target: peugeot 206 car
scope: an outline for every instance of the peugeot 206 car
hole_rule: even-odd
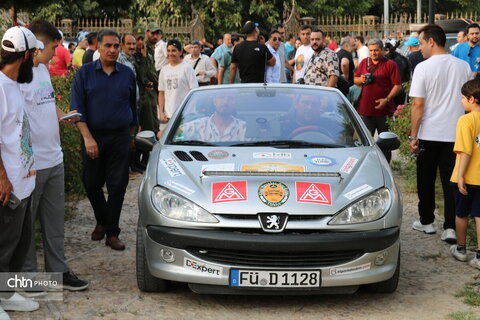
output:
[[[234,294],[270,294],[353,293],[364,284],[373,292],[393,292],[398,285],[400,262],[400,228],[402,213],[400,194],[383,153],[399,147],[398,136],[385,132],[374,142],[355,110],[338,90],[313,86],[295,85],[246,84],[208,87],[192,90],[182,102],[159,141],[155,141],[152,132],[140,132],[136,138],[137,148],[152,150],[147,169],[139,190],[139,212],[136,261],[138,287],[144,291],[165,291],[171,281],[186,283],[196,293]]]

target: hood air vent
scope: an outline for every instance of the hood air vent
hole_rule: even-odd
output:
[[[208,160],[201,152],[195,151],[190,151],[190,154],[198,161],[208,161]]]
[[[193,160],[186,152],[182,151],[175,151],[174,153],[177,158],[182,161],[193,161]]]

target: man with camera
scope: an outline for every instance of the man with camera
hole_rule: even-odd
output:
[[[376,130],[380,134],[381,132],[388,131],[387,117],[393,114],[395,106],[392,99],[401,91],[401,81],[399,69],[397,65],[394,61],[386,59],[383,55],[383,42],[378,39],[373,39],[368,42],[369,58],[362,60],[355,73],[354,84],[362,87],[362,91],[358,103],[357,111],[361,116],[365,124],[373,136]],[[391,156],[391,152],[386,152],[385,156],[389,162]]]

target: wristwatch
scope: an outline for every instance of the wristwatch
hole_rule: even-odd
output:
[[[388,101],[386,102],[390,102],[391,100],[392,99],[387,96],[385,99]]]
[[[419,140],[418,137],[416,137],[408,136],[408,140],[411,141],[415,141]]]

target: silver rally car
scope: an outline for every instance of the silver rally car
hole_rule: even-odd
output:
[[[137,283],[142,291],[166,291],[171,281],[187,283],[193,292],[220,294],[280,294],[353,293],[363,284],[371,291],[389,293],[397,288],[400,264],[400,231],[402,208],[400,194],[383,153],[399,147],[398,137],[392,133],[382,133],[375,143],[355,110],[337,89],[298,85],[243,84],[207,87],[192,90],[179,107],[159,141],[155,141],[152,132],[140,132],[136,138],[137,147],[152,151],[146,172],[139,191],[139,214],[137,240]]]

